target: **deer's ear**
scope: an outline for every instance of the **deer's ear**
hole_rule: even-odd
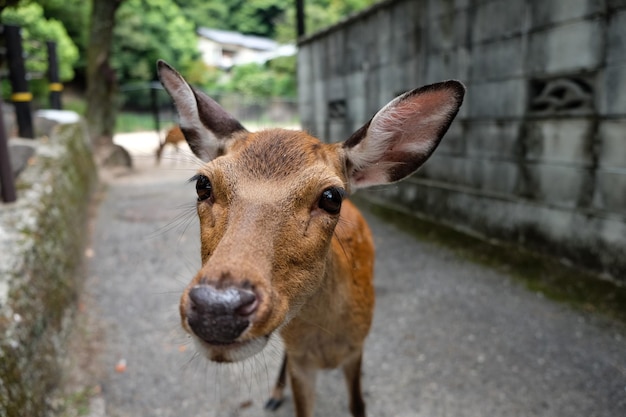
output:
[[[446,132],[461,106],[466,88],[459,81],[447,81],[422,87],[406,93],[396,98],[375,114],[371,120],[349,138],[343,145],[351,188],[355,189],[397,181],[411,174],[421,166],[433,152]]]
[[[237,120],[212,99],[200,91],[190,86],[178,72],[163,60],[159,60],[156,65],[161,83],[172,98],[179,114],[179,121],[181,129],[191,149],[197,157],[204,161],[209,161],[223,154],[228,143],[236,133],[247,130]]]

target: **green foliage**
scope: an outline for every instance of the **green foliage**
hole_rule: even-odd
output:
[[[374,4],[380,0],[310,0],[305,2],[305,21],[306,33],[310,34],[325,28],[338,22],[342,19],[352,14],[362,10]],[[284,14],[280,18],[275,21],[275,39],[281,42],[293,42],[297,37],[295,32],[296,22],[295,6],[287,8]]]
[[[274,83],[273,96],[286,97],[291,97],[295,98],[297,94],[296,67],[297,61],[296,56],[289,56],[285,57],[281,57],[273,59],[267,63],[268,68],[274,75],[275,80]]]
[[[185,16],[187,20],[193,22],[196,28],[201,27],[205,27],[225,30],[230,29],[228,21],[232,11],[227,2],[223,1],[191,0],[174,0]]]
[[[45,19],[43,9],[38,3],[28,3],[14,8],[5,8],[1,15],[3,23],[22,26],[23,49],[27,57],[25,64],[28,72],[38,74],[45,75],[47,68],[47,51],[45,45],[45,41],[56,41],[59,66],[59,74],[61,81],[70,81],[74,76],[73,67],[79,57],[77,47],[69,36],[63,24],[55,19]]]
[[[180,8],[187,19],[195,24],[195,28],[202,27],[237,31],[243,33],[269,37],[273,37],[275,33],[275,24],[283,13],[294,5],[293,0],[257,0],[253,1],[245,0],[174,0]]]
[[[76,45],[79,51],[79,58],[75,67],[85,68],[86,64],[86,54],[89,22],[91,7],[91,1],[81,0],[36,0],[43,8],[44,16],[48,19],[54,19],[60,21],[65,27],[69,36]]]
[[[295,57],[279,58],[264,65],[252,64],[234,68],[228,76],[215,69],[208,68],[200,61],[195,30],[201,26],[270,37],[284,43],[295,41],[295,2],[291,0],[124,0],[116,15],[113,61],[120,85],[151,81],[156,79],[155,63],[160,57],[174,64],[192,84],[199,85],[210,91],[235,92],[265,97],[272,96],[296,96]],[[9,0],[9,7],[0,14],[3,22],[23,25],[26,53],[32,58],[26,62],[29,72],[42,73],[46,70],[46,57],[42,42],[49,38],[57,39],[62,81],[69,81],[74,75],[72,68],[84,68],[86,53],[91,0]],[[373,4],[377,0],[305,0],[307,33],[312,33],[337,22],[348,15]],[[145,108],[148,94],[144,92],[125,92],[126,100]],[[41,92],[45,94],[47,86],[41,82],[32,82],[33,93]]]
[[[289,8],[294,7],[295,2],[287,0],[257,0],[253,1],[241,0],[231,1],[230,9],[232,13],[230,15],[229,24],[232,29],[244,33],[274,38],[275,34],[275,23],[284,13]]]
[[[126,0],[120,7],[116,16],[117,21],[115,29],[113,61],[113,65],[118,72],[121,85],[127,82],[150,81],[156,79],[155,63],[159,58],[175,63],[181,71],[186,72],[199,58],[199,53],[197,49],[197,40],[193,23],[187,20],[181,10],[173,0]]]
[[[248,96],[259,97],[296,97],[297,93],[296,88],[295,70],[296,60],[295,56],[277,58],[264,64],[253,63],[232,67],[229,77],[213,77],[210,83],[202,84],[203,88],[212,93],[217,94],[224,92],[231,93],[236,93]]]
[[[274,80],[272,76],[262,65],[252,63],[250,64],[240,65],[232,68],[232,76],[226,87],[226,91],[231,92],[235,92],[258,97],[266,97],[271,95],[273,87]]]

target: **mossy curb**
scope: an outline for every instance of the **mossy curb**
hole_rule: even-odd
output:
[[[401,207],[380,201],[368,194],[357,194],[353,199],[359,206],[421,240],[429,241],[447,248],[464,258],[502,271],[532,291],[542,294],[550,299],[568,304],[576,308],[592,313],[599,313],[626,324],[626,287],[591,272],[572,265],[565,264],[557,258],[526,250],[516,245],[501,242],[489,241],[416,216]]]
[[[77,273],[82,261],[86,234],[85,228],[90,197],[97,182],[97,173],[86,137],[86,131],[81,124],[58,125],[48,139],[38,139],[35,157],[17,181],[18,202],[0,206],[0,416],[42,416],[48,413],[47,395],[58,382],[61,370],[60,360],[82,282],[82,274]]]

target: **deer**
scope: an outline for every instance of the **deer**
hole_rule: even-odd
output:
[[[178,149],[179,144],[185,142],[185,138],[179,126],[175,125],[167,131],[165,139],[159,146],[156,151],[156,164],[159,165],[160,161],[164,147],[168,144],[173,145],[178,153],[179,147]]]
[[[372,324],[375,299],[373,283],[374,249],[372,234],[362,214],[347,197],[357,189],[397,182],[415,172],[433,153],[459,111],[465,92],[463,84],[453,79],[408,91],[392,100],[342,143],[325,143],[303,131],[274,128],[251,132],[207,95],[192,86],[169,64],[159,59],[156,68],[161,82],[173,100],[180,118],[180,128],[192,151],[203,163],[191,180],[195,184],[200,231],[201,267],[181,293],[179,308],[182,327],[190,336],[198,352],[210,361],[225,363],[241,361],[262,351],[273,334],[281,335],[284,347],[284,357],[277,382],[265,407],[274,411],[282,403],[288,375],[297,417],[313,417],[316,376],[321,369],[342,368],[348,390],[349,408],[353,417],[366,417],[361,385],[361,371],[364,342]]]

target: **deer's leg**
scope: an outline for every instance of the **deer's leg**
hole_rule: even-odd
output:
[[[362,396],[361,385],[361,372],[362,352],[360,352],[355,357],[351,359],[343,366],[343,370],[347,385],[350,402],[350,410],[353,417],[365,417],[365,404]]]
[[[269,410],[274,411],[279,408],[283,401],[284,397],[283,393],[286,386],[287,362],[287,355],[285,354],[283,358],[282,364],[280,370],[275,386],[269,399],[265,405],[265,409]]]
[[[315,397],[315,388],[317,369],[307,366],[303,366],[296,363],[296,361],[290,360],[288,366],[288,368],[293,395],[295,408],[297,417],[313,417],[313,413]]]

